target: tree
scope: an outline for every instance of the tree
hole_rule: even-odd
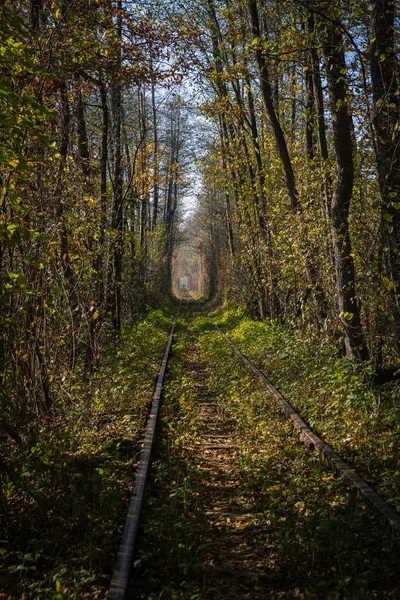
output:
[[[392,304],[391,310],[395,323],[397,344],[400,348],[400,128],[400,90],[398,76],[398,64],[396,50],[394,16],[395,18],[395,0],[374,0],[372,14],[371,25],[370,69],[374,105],[373,122],[376,135],[378,153],[377,158],[378,181],[382,200],[382,238],[383,256],[388,286],[391,292]]]
[[[326,20],[320,22],[320,34],[328,84],[332,117],[336,163],[336,183],[333,195],[331,213],[336,272],[336,290],[339,314],[345,334],[346,353],[351,357],[358,356],[365,359],[369,357],[363,333],[359,304],[356,297],[354,264],[349,229],[349,213],[353,189],[354,175],[353,152],[353,126],[347,91],[348,83],[346,76],[346,67],[342,37],[336,15],[328,14]],[[323,2],[321,8],[327,8]]]

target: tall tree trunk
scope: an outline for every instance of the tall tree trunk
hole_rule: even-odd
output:
[[[312,12],[308,18],[308,30],[311,46],[310,52],[313,93],[317,117],[317,134],[318,146],[321,157],[324,161],[328,159],[328,150],[326,136],[326,131],[324,111],[323,93],[321,81],[321,77],[319,63],[319,57],[315,45],[315,22],[313,13]]]
[[[77,129],[78,151],[79,160],[83,175],[87,184],[87,181],[90,176],[89,149],[88,139],[82,94],[79,77],[78,75],[76,78],[75,105],[75,114]]]
[[[101,212],[100,225],[100,246],[98,258],[99,298],[100,305],[103,305],[106,295],[105,289],[106,285],[107,275],[104,271],[104,261],[103,259],[105,251],[105,234],[107,219],[108,198],[107,197],[107,177],[108,155],[109,119],[106,88],[102,78],[101,71],[99,75],[100,87],[99,85],[102,114],[101,139],[100,177],[100,208]]]
[[[327,162],[329,158],[326,134],[325,110],[320,68],[320,57],[317,50],[319,43],[316,37],[314,13],[312,9],[307,19],[307,29],[310,47],[309,58],[310,74],[307,70],[307,75],[311,77],[312,93],[310,90],[314,103],[314,121],[312,125],[316,130],[316,138],[318,153],[321,163],[322,192],[320,196],[320,204],[323,217],[329,233],[325,238],[323,251],[325,255],[330,257],[332,262],[332,267],[334,270],[334,254],[332,236],[331,217],[330,215],[331,211],[333,187],[332,179],[329,170],[329,165]]]
[[[226,145],[228,166],[233,182],[233,187],[236,207],[240,226],[244,229],[249,240],[250,250],[248,253],[248,259],[251,269],[251,273],[257,298],[257,304],[260,318],[263,319],[268,315],[272,317],[274,313],[269,309],[266,296],[265,275],[261,264],[260,233],[254,203],[250,203],[243,197],[247,186],[244,176],[237,164],[236,152],[237,144],[241,144],[241,140],[237,140],[232,129],[226,128]]]
[[[39,30],[42,10],[42,6],[43,0],[31,0],[30,5],[30,17],[32,29],[36,32]]]
[[[46,327],[48,319],[48,312],[44,308],[44,302],[38,302],[31,318],[29,327],[32,337],[27,339],[33,355],[32,380],[40,380],[42,393],[42,397],[39,401],[39,395],[35,394],[36,408],[38,412],[50,412],[53,405],[53,400],[49,375],[49,356],[48,347],[50,342],[43,332],[46,331]],[[44,184],[43,180],[44,150],[43,146],[35,140],[33,146],[37,161],[36,176],[36,191],[37,196],[36,200],[38,204],[36,210],[43,213],[45,212],[44,201]],[[43,26],[42,22],[43,14],[43,0],[31,0],[30,5],[30,20],[34,38],[39,41]],[[46,298],[46,282],[42,271],[39,278],[39,286],[41,298]],[[38,102],[42,102],[42,86],[39,86],[39,92],[36,96]],[[62,146],[65,131],[62,131],[61,138],[61,146]],[[56,187],[56,195],[59,196],[59,191]],[[12,265],[12,257],[9,265]]]
[[[255,114],[253,97],[249,80],[248,82],[248,107],[250,119],[248,118],[239,80],[232,82],[233,89],[240,112],[238,117],[239,121],[239,134],[235,133],[234,127],[232,123],[227,124],[224,117],[223,122],[225,133],[221,139],[225,138],[226,144],[233,143],[235,139],[239,140],[240,145],[244,152],[253,200],[251,204],[251,210],[245,209],[247,230],[253,232],[256,239],[251,255],[251,261],[257,293],[260,316],[264,318],[269,312],[266,303],[267,290],[264,282],[265,278],[261,265],[260,240],[261,231],[268,244],[268,226],[266,216],[266,209],[263,190],[265,179],[262,167],[261,151],[258,136],[257,124]],[[220,47],[221,35],[213,0],[208,0],[208,8],[210,31],[212,43],[214,66],[217,76],[216,86],[219,97],[226,103],[229,99],[228,89],[224,79],[224,58]],[[256,172],[255,172],[246,139],[245,132],[246,124],[251,130],[251,140],[256,160]],[[233,242],[233,231],[228,223],[229,245],[232,253],[234,247]],[[235,66],[235,49],[232,43],[231,52],[233,62]],[[237,176],[233,174],[233,179],[237,181]]]
[[[395,31],[394,26],[395,8],[396,0],[374,0],[371,24],[371,35],[370,68],[374,105],[373,123],[376,134],[378,154],[377,159],[378,180],[382,201],[382,217],[381,221],[383,256],[386,273],[391,282],[391,295],[393,303],[393,313],[396,330],[396,342],[400,348],[400,126],[400,106],[399,83],[396,78],[397,65]]]
[[[140,164],[141,174],[141,194],[140,217],[140,246],[142,251],[141,258],[141,263],[143,267],[146,259],[147,231],[149,223],[148,218],[149,203],[147,179],[147,171],[148,167],[147,158],[147,148],[146,144],[147,132],[147,123],[146,104],[145,91],[141,85],[138,89],[139,123],[140,133],[140,137],[144,142],[141,146],[141,160]]]
[[[180,158],[179,154],[180,136],[180,118],[179,107],[173,105],[171,108],[171,138],[170,161],[170,170],[168,183],[166,209],[165,232],[166,253],[169,272],[171,272],[171,264],[173,252],[175,216],[177,204],[178,185],[177,180],[178,175],[177,170]]]
[[[64,180],[64,171],[67,159],[70,134],[70,110],[67,86],[66,82],[62,81],[60,88],[61,110],[61,137],[59,147],[60,160],[58,170],[55,194],[57,202],[57,217],[61,225],[60,253],[63,266],[64,274],[69,281],[72,276],[72,271],[70,267],[68,258],[69,250],[68,233],[64,216],[64,205],[62,195]]]
[[[266,113],[270,122],[277,147],[282,167],[284,172],[288,194],[293,210],[297,210],[299,205],[298,194],[296,187],[294,174],[283,131],[277,116],[274,106],[268,68],[266,60],[262,50],[261,35],[257,4],[257,0],[248,0],[248,6],[251,25],[252,37],[255,48],[255,55],[260,81],[262,98]]]
[[[306,149],[308,158],[311,162],[314,158],[314,104],[315,106],[314,97],[314,91],[312,81],[312,75],[310,72],[310,67],[309,65],[305,74],[306,86]]]
[[[354,174],[353,153],[353,124],[351,115],[348,105],[347,88],[348,84],[342,37],[337,24],[334,20],[328,20],[321,25],[321,36],[322,48],[326,69],[333,125],[334,141],[336,160],[336,185],[334,190],[331,211],[331,217],[336,273],[336,287],[339,316],[343,327],[346,352],[349,357],[368,358],[368,351],[366,346],[362,327],[359,304],[356,297],[354,264],[349,229],[349,212],[353,189]]]
[[[257,0],[248,0],[248,5],[253,43],[255,48],[255,57],[260,80],[261,93],[265,111],[268,117],[272,129],[285,178],[287,191],[290,201],[293,214],[297,217],[301,211],[292,163],[289,155],[284,133],[276,113],[273,98],[267,62],[262,50],[262,41],[257,4]],[[301,241],[307,277],[315,292],[315,298],[318,311],[323,321],[326,316],[327,310],[327,305],[324,293],[319,284],[319,279],[318,270],[315,258],[315,251],[310,253],[310,249],[305,244],[303,239]]]
[[[121,328],[121,306],[122,264],[123,250],[122,246],[123,224],[123,185],[121,135],[122,105],[122,89],[119,72],[115,80],[112,85],[111,96],[113,124],[114,165],[113,174],[113,193],[112,228],[114,236],[113,243],[113,291],[111,305],[111,309],[113,326],[115,331],[119,332]],[[122,0],[117,0],[117,36],[119,43],[117,61],[120,66],[122,57],[121,47],[122,41]]]
[[[226,216],[226,224],[228,243],[229,251],[232,259],[235,255],[235,246],[232,222],[232,213],[230,196],[227,187],[224,191]],[[226,147],[229,143],[227,126],[226,124],[225,117],[222,113],[219,118],[220,134],[222,149],[222,164],[224,172],[228,172],[227,157],[227,149]]]
[[[153,205],[152,226],[153,230],[157,224],[158,213],[159,195],[159,154],[158,133],[157,114],[155,94],[155,85],[153,67],[151,69],[151,101],[152,105],[153,127]]]

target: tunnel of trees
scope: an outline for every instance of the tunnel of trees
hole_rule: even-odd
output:
[[[94,369],[103,341],[138,316],[146,304],[159,303],[170,293],[173,255],[187,229],[203,261],[203,278],[208,278],[208,294],[244,304],[253,315],[299,328],[312,328],[335,342],[344,354],[381,365],[395,364],[400,345],[400,127],[400,74],[398,58],[398,7],[394,0],[375,0],[371,2],[310,1],[259,2],[255,1],[137,4],[118,0],[31,1],[1,2],[1,109],[0,154],[1,167],[0,276],[2,383],[1,399],[4,415],[50,414],[66,373],[78,368],[86,373]],[[185,222],[185,194],[196,196],[196,208]]]
[[[179,296],[239,306],[254,319],[278,324],[284,331],[308,335],[317,351],[330,344],[338,354],[374,374],[377,383],[398,377],[400,358],[400,4],[395,0],[187,0],[135,2],[128,0],[0,0],[0,448],[5,457],[12,447],[28,454],[43,430],[80,403],[93,403],[92,384],[108,353],[119,348],[128,327],[140,322],[148,307],[177,307]],[[9,486],[23,471],[6,458],[0,467],[0,479]],[[193,295],[179,294],[180,279]]]
[[[246,305],[253,314],[297,327],[312,327],[334,340],[349,357],[370,358],[378,365],[394,362],[400,343],[399,278],[400,188],[398,8],[394,0],[368,2],[296,1],[259,3],[202,1],[138,5],[127,2],[76,0],[72,2],[35,0],[1,3],[1,172],[2,202],[0,226],[2,401],[9,412],[51,412],[62,372],[79,366],[92,370],[103,339],[140,314],[146,303],[162,302],[170,287],[171,263],[183,214],[182,202],[196,170],[197,211],[190,226],[206,261],[210,292]]]

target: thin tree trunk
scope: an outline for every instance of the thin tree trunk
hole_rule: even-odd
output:
[[[233,230],[232,225],[232,213],[229,192],[226,188],[225,191],[225,195],[226,223],[229,250],[231,258],[233,258],[235,254],[235,247]],[[226,156],[227,152],[226,148],[226,144],[229,143],[228,138],[228,133],[224,115],[220,115],[219,121],[220,127],[220,135],[222,147],[222,163],[224,172],[228,172],[227,158]]]
[[[99,299],[100,305],[103,305],[106,295],[106,281],[107,275],[104,271],[104,263],[103,259],[105,251],[105,234],[107,219],[108,198],[107,197],[107,177],[108,155],[109,116],[108,109],[106,88],[102,79],[101,71],[99,75],[100,85],[100,96],[102,112],[101,143],[100,174],[100,208],[101,212],[100,225],[100,245],[98,266],[99,288]]]
[[[318,146],[321,157],[324,161],[328,159],[328,150],[326,136],[326,131],[324,111],[323,92],[322,88],[318,54],[314,44],[315,30],[315,23],[313,14],[311,13],[308,19],[308,31],[311,43],[310,57],[311,59],[311,68],[313,92],[317,117],[317,134]]]
[[[43,0],[31,0],[30,5],[30,17],[32,29],[36,32],[39,30],[40,25],[40,21],[42,10],[42,6]]]
[[[76,77],[76,82],[77,88],[75,92],[75,114],[77,129],[78,150],[79,162],[84,176],[87,182],[90,176],[89,151],[88,139],[84,109],[79,77]]]
[[[255,48],[255,55],[257,67],[259,75],[262,98],[265,110],[271,125],[282,167],[285,177],[287,190],[290,201],[293,214],[296,216],[301,212],[301,208],[295,181],[295,177],[284,134],[275,110],[267,63],[264,55],[262,51],[262,41],[257,4],[257,0],[248,0],[248,8],[250,17],[252,38]],[[319,280],[318,271],[314,255],[309,253],[309,249],[301,239],[306,272],[309,282],[314,288],[316,292],[315,297],[318,311],[324,320],[327,310],[327,305],[324,293],[319,284]]]
[[[61,111],[61,137],[59,147],[60,160],[58,169],[55,195],[57,202],[57,217],[61,225],[60,251],[64,274],[67,280],[71,280],[72,272],[69,265],[69,261],[68,257],[69,251],[68,232],[66,226],[66,222],[63,217],[64,211],[64,206],[62,196],[64,177],[64,172],[68,151],[70,135],[70,108],[68,99],[67,82],[63,81],[60,87]]]
[[[314,158],[314,104],[315,106],[314,97],[314,91],[312,81],[312,74],[310,74],[309,65],[305,74],[306,86],[306,145],[307,157],[311,162]]]
[[[336,185],[334,190],[331,216],[336,272],[336,286],[339,315],[342,324],[347,356],[368,359],[368,352],[365,341],[362,327],[359,304],[356,297],[354,264],[349,229],[349,212],[353,189],[354,174],[353,153],[353,127],[352,118],[348,107],[346,67],[342,40],[340,30],[334,21],[328,21],[323,23],[322,48],[326,69],[333,124],[334,142],[336,161]]]
[[[156,228],[158,215],[159,193],[159,153],[158,134],[157,115],[155,95],[155,85],[153,69],[152,69],[151,92],[152,111],[153,121],[153,206],[152,225],[152,229]]]
[[[170,159],[170,170],[168,182],[166,209],[165,232],[165,250],[167,263],[169,283],[171,280],[171,271],[173,252],[175,228],[175,217],[177,205],[178,189],[178,170],[180,158],[180,125],[181,117],[179,104],[173,104],[171,107],[171,113],[170,134],[171,138]]]
[[[139,87],[138,93],[140,138],[144,140],[144,143],[141,147],[141,155],[142,157],[140,165],[141,171],[141,184],[142,188],[141,193],[140,220],[140,246],[142,251],[141,260],[143,266],[146,259],[146,246],[148,222],[148,205],[149,203],[146,173],[147,167],[147,149],[146,145],[147,131],[145,93],[146,92]]]
[[[253,42],[255,46],[255,55],[260,81],[262,98],[266,113],[270,122],[284,173],[289,197],[293,210],[297,210],[299,205],[298,194],[295,183],[295,178],[284,135],[282,128],[276,114],[272,97],[272,91],[267,64],[261,48],[261,35],[257,4],[256,0],[249,0],[248,4]]]
[[[114,233],[113,248],[113,292],[111,304],[111,309],[113,326],[115,331],[119,332],[121,328],[121,297],[122,275],[122,257],[123,211],[123,185],[121,135],[122,103],[122,88],[120,80],[118,79],[112,83],[111,97],[113,120],[113,136],[114,150],[113,189],[114,195],[112,217],[112,229]],[[122,23],[122,0],[117,0],[117,36],[120,46],[118,51],[119,55],[117,58],[119,64],[121,63]]]

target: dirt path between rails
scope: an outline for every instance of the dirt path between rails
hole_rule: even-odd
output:
[[[400,598],[400,588],[396,576],[400,548],[382,529],[381,524],[348,489],[297,443],[289,423],[282,422],[277,411],[268,404],[264,390],[239,363],[216,333],[200,327],[196,332],[191,327],[181,329],[175,342],[165,394],[158,447],[154,459],[148,496],[135,564],[131,597],[146,599],[230,600],[292,598],[317,599],[356,598]]]
[[[258,585],[264,574],[264,564],[258,559],[257,524],[253,513],[248,512],[249,504],[254,500],[244,486],[236,460],[237,444],[236,423],[232,414],[225,405],[219,402],[204,383],[207,368],[205,364],[194,364],[199,413],[197,414],[199,438],[196,442],[196,454],[199,467],[205,475],[198,490],[199,496],[198,505],[206,520],[204,542],[206,547],[202,553],[203,569],[207,569],[207,596],[234,598],[264,598],[264,592]]]

